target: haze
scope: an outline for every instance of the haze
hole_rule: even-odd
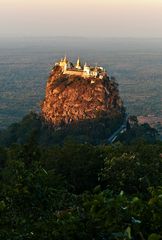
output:
[[[147,37],[151,38],[162,37],[162,0],[82,0],[78,1],[74,0],[16,0],[0,0],[0,37],[30,37],[69,36],[106,37]]]

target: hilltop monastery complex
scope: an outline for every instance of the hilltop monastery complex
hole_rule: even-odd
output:
[[[97,66],[90,66],[85,63],[84,66],[82,66],[79,58],[78,59],[76,65],[72,65],[74,64],[70,62],[69,61],[65,55],[64,59],[61,59],[60,62],[55,63],[55,66],[60,66],[62,68],[63,74],[74,75],[80,76],[85,78],[88,77],[93,77],[102,79],[107,76],[107,73],[103,67]]]

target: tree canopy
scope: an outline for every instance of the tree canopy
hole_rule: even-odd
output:
[[[77,144],[69,140],[62,146],[56,145],[45,147],[38,145],[33,134],[27,143],[21,145],[15,144],[8,148],[0,148],[0,214],[1,218],[0,225],[0,239],[6,240],[37,239],[70,239],[94,239],[99,240],[108,239],[112,239],[116,240],[121,239],[146,239],[150,240],[161,239],[162,233],[161,225],[162,221],[162,159],[161,155],[162,151],[162,143],[157,143],[152,145],[144,142],[128,145],[117,143],[113,145],[103,145],[93,146],[89,144]]]

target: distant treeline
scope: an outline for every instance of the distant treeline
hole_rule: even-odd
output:
[[[63,144],[67,140],[72,140],[78,143],[89,143],[95,145],[108,143],[108,139],[123,123],[125,115],[121,116],[121,114],[117,115],[116,113],[112,113],[111,118],[102,116],[98,116],[98,118],[90,120],[86,120],[75,123],[65,126],[55,128],[51,125],[47,124],[42,120],[41,116],[33,112],[25,116],[19,123],[15,123],[11,125],[6,129],[0,131],[0,146],[9,146],[14,143],[23,144],[27,142],[31,137],[35,138],[38,144],[47,146],[55,144]],[[155,143],[157,139],[158,134],[156,130],[152,128],[147,124],[139,125],[136,117],[132,117],[133,123],[127,125],[127,131],[119,136],[116,140],[121,142],[130,144],[130,143],[138,141],[140,138],[150,143]]]

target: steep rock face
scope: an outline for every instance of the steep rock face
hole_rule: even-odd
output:
[[[118,91],[118,86],[116,82],[108,78],[110,77],[104,77],[103,79],[90,77],[88,78],[84,78],[79,76],[63,74],[61,69],[59,66],[55,66],[47,82],[45,99],[42,104],[42,115],[45,120],[55,126],[60,126],[83,120],[90,119],[94,119],[98,117],[106,116],[110,117],[115,114],[123,114],[123,104]]]

